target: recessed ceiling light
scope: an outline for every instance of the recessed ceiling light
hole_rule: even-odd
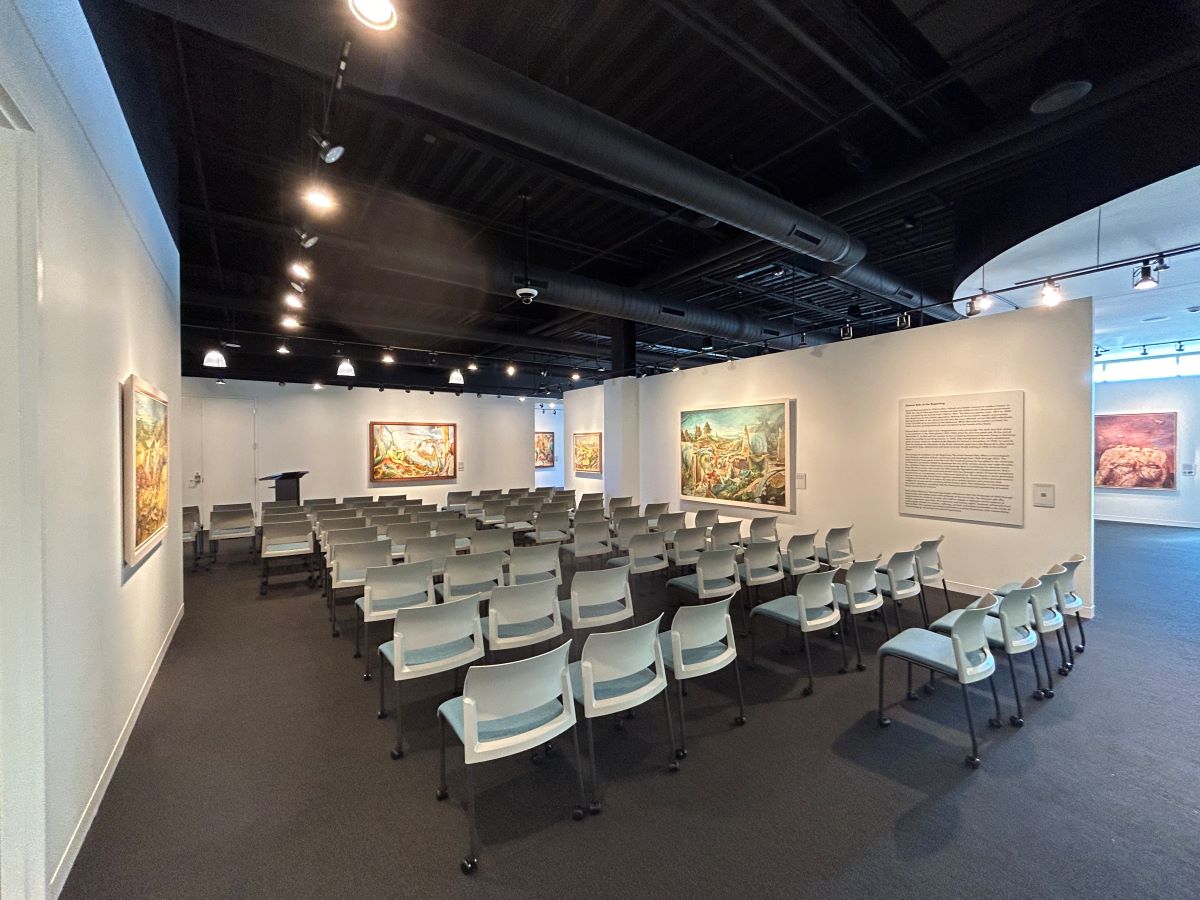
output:
[[[467,363],[466,367],[468,371],[474,372],[478,370],[478,365],[475,360],[471,360]]]
[[[320,381],[314,381],[312,387],[313,390],[316,391],[322,390],[324,386]]]
[[[349,8],[356,19],[365,26],[371,29],[379,31],[387,31],[395,28],[398,20],[396,9],[390,0],[349,0]]]
[[[314,184],[305,188],[302,194],[302,198],[306,205],[315,213],[322,214],[330,211],[336,207],[336,201],[334,195],[325,187]]]
[[[573,381],[579,381],[581,378],[581,374],[577,371],[572,371],[569,378]]]

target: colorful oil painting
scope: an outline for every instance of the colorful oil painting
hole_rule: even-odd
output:
[[[602,472],[602,435],[599,431],[598,432],[574,433],[573,438],[573,455],[574,469],[577,474],[598,474]]]
[[[123,437],[123,492],[124,560],[129,565],[136,565],[163,541],[169,514],[169,453],[168,398],[163,392],[132,374],[124,382],[122,395]]]
[[[790,511],[791,456],[790,449],[790,401],[781,400],[753,404],[685,410],[680,413],[680,499],[720,504],[765,508],[776,511]]]
[[[376,483],[455,479],[457,472],[457,425],[452,423],[370,422],[369,430],[369,482]]]
[[[1095,462],[1094,483],[1096,487],[1128,489],[1176,490],[1177,413],[1173,412],[1096,415],[1095,420]]]
[[[552,468],[555,464],[555,445],[553,432],[534,432],[534,462],[535,468]]]

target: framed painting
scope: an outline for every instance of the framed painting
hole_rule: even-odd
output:
[[[131,373],[122,386],[123,510],[124,560],[129,565],[136,565],[153,551],[163,540],[169,516],[169,435],[167,395]]]
[[[452,423],[388,422],[371,421],[369,427],[369,483],[380,484],[401,482],[455,479],[457,474],[457,425]]]
[[[791,510],[791,492],[790,400],[776,400],[751,404],[706,407],[680,411],[680,498],[711,504],[722,504],[787,512]]]
[[[534,432],[534,468],[553,468],[556,462],[555,453],[555,437],[553,432]]]
[[[576,474],[602,474],[602,433],[598,432],[573,433],[573,458],[574,470]]]
[[[1159,490],[1170,491],[1176,490],[1177,412],[1154,412],[1147,413],[1103,414],[1095,416],[1094,441],[1094,485],[1101,488]]]

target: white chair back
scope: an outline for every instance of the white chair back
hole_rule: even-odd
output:
[[[923,541],[915,547],[917,577],[924,584],[940,580],[945,577],[940,554],[940,547],[944,540],[944,534],[934,539]]]
[[[491,553],[457,556],[451,555],[445,559],[445,569],[443,582],[444,596],[451,598],[473,586],[472,593],[481,593],[490,594],[491,589],[503,582],[504,555],[500,550]]]
[[[413,599],[411,605],[405,607],[434,605],[436,599],[433,577],[432,561],[427,560],[421,562],[382,566],[368,568],[365,575],[363,606],[364,617],[369,620],[377,614],[376,605],[403,599]]]
[[[488,553],[499,550],[510,554],[514,547],[513,532],[509,529],[500,528],[494,529],[479,529],[469,536],[470,537],[470,554]]]
[[[720,549],[740,545],[741,539],[741,519],[730,521],[713,525],[709,537],[709,544],[712,549]]]
[[[480,597],[473,596],[439,604],[398,609],[395,615],[394,632],[394,673],[396,680],[404,680],[439,671],[446,671],[484,656],[484,647],[479,609]],[[419,651],[470,639],[470,646],[464,644],[463,651],[427,664],[408,662],[409,658],[420,659]]]
[[[711,508],[704,508],[696,511],[694,523],[696,527],[702,527],[709,528],[719,523],[719,517],[718,510]]]
[[[845,575],[845,584],[849,605],[849,609],[852,614],[871,611],[880,607],[882,603],[875,572],[875,570],[882,556],[878,555],[874,558],[859,560],[851,564]]]
[[[488,643],[494,649],[504,649],[509,647],[524,646],[548,640],[563,633],[562,624],[556,584],[551,580],[498,586],[491,593],[488,610]],[[507,637],[501,636],[501,627],[508,625],[518,625],[537,622],[546,619],[545,627],[531,631],[523,629],[521,634]]]
[[[975,601],[962,612],[951,627],[951,635],[959,681],[965,685],[987,678],[994,672],[995,664],[985,633],[985,623],[988,616],[997,606],[997,598],[990,593]]]
[[[841,527],[834,527],[829,529],[826,536],[825,548],[827,557],[831,562],[836,559],[853,557],[854,553],[851,535],[853,525]]]
[[[540,545],[516,547],[512,550],[509,561],[508,584],[513,585],[535,581],[549,580],[554,584],[561,584],[562,578],[558,542]]]
[[[456,555],[455,540],[454,535],[439,535],[435,536],[415,537],[405,540],[405,562],[418,562],[428,560],[433,562],[435,571],[440,571],[442,566]]]
[[[264,551],[269,551],[273,545],[291,542],[302,541],[308,542],[311,549],[311,527],[305,518],[297,521],[264,524],[262,531],[262,546]]]
[[[827,571],[806,573],[796,583],[795,593],[799,600],[799,606],[807,619],[819,618],[811,614],[836,607],[836,600],[833,589],[833,582],[838,570],[832,569]]]
[[[664,512],[658,516],[658,521],[656,526],[656,530],[669,534],[685,528],[686,526],[686,514],[682,512]]]
[[[362,583],[368,569],[374,567],[391,566],[390,546],[385,542],[373,539],[369,541],[356,543],[344,543],[331,548],[332,584],[335,589],[346,583]]]
[[[889,576],[897,582],[902,581],[916,581],[916,551],[901,551],[893,554],[884,566]]]
[[[367,526],[356,526],[329,530],[325,532],[323,544],[325,550],[328,554],[341,544],[378,541],[379,532],[378,528]],[[382,546],[386,546],[385,542],[380,542]]]
[[[655,519],[668,512],[671,504],[664,502],[650,503],[646,504],[644,515],[648,518]]]
[[[696,563],[698,598],[703,599],[723,595],[727,593],[736,593],[740,586],[740,579],[736,561],[736,552],[731,549],[706,550],[701,553]]]
[[[630,570],[634,574],[656,571],[666,568],[667,564],[665,541],[664,537],[660,532],[637,534],[631,537],[628,545]]]
[[[1020,587],[1009,590],[1000,600],[997,609],[997,613],[1001,626],[1001,633],[1005,646],[1005,652],[1009,654],[1023,652],[1036,646],[1038,640],[1037,633],[1033,626],[1030,603],[1036,590],[1042,585],[1040,579],[1030,577]]]
[[[576,525],[600,522],[607,522],[604,511],[601,507],[595,507],[593,508],[581,508],[576,512],[575,521]]]
[[[666,675],[658,633],[662,618],[661,614],[653,620],[642,625],[618,631],[591,633],[585,642],[580,659],[580,671],[583,703],[586,715],[630,707],[658,694],[666,687]],[[630,691],[598,700],[595,693],[595,684],[619,680],[643,671],[653,666],[654,678]]]
[[[778,516],[762,516],[751,519],[749,527],[749,537],[751,541],[778,541],[777,526]]]
[[[608,546],[610,535],[607,523],[602,521],[577,524],[575,530],[575,544],[601,544]]]
[[[569,600],[573,628],[579,629],[606,624],[632,617],[632,600],[629,581],[630,567],[625,565],[602,569],[577,571],[571,580]],[[623,606],[622,610],[599,614],[588,614],[588,607],[604,606],[614,602],[619,603]]]

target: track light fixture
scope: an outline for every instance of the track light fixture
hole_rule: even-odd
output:
[[[533,286],[529,273],[529,242],[528,209],[529,196],[523,193],[520,197],[522,204],[522,226],[524,251],[522,284],[516,288],[515,295],[523,305],[531,305],[538,295],[538,289]]]
[[[381,357],[381,362],[385,364],[390,365],[394,363],[395,359],[389,347],[384,352]]]
[[[396,27],[398,20],[396,9],[390,0],[349,0],[349,9],[357,21],[368,28],[378,31],[389,31]]]
[[[344,154],[344,146],[333,143],[327,136],[323,135],[314,129],[309,129],[309,135],[318,148],[318,154],[321,160],[327,164],[332,164],[337,162]]]
[[[308,208],[317,215],[327,213],[336,208],[336,200],[333,194],[324,186],[317,184],[311,184],[304,188],[301,197]]]
[[[577,370],[573,370],[570,374],[570,381],[578,382],[581,378],[581,374]]]
[[[312,280],[313,274],[310,264],[305,261],[297,259],[290,264],[288,270],[293,279],[303,285]],[[303,293],[304,286],[297,289]]]
[[[701,341],[700,350],[708,353],[714,349],[714,339],[710,336],[704,336]]]
[[[1176,348],[1176,352],[1183,353],[1185,349],[1184,341],[1178,341]]]
[[[854,334],[853,326],[848,322],[840,327],[839,334],[840,340],[848,340],[853,338]]]
[[[296,317],[291,315],[286,315],[282,317],[281,322],[282,327],[290,329],[296,329],[300,327],[300,323]]]
[[[1054,279],[1048,278],[1042,288],[1041,293],[1041,302],[1044,306],[1051,307],[1057,306],[1064,300],[1060,286]]]
[[[227,368],[227,363],[226,358],[220,349],[214,348],[207,351],[203,360],[203,366],[217,368]]]
[[[316,391],[322,390],[324,386],[323,386],[322,382],[318,381],[314,381],[312,387],[313,390]]]
[[[680,366],[677,364],[672,367],[672,372],[676,372],[680,371]]]
[[[220,378],[217,378],[215,382],[216,385],[220,386],[224,386],[227,384],[224,379]]]
[[[1147,356],[1148,354],[1148,350],[1146,345],[1142,345],[1141,356]]]
[[[1153,289],[1159,286],[1159,277],[1156,271],[1152,269],[1151,265],[1149,260],[1143,260],[1140,266],[1134,267],[1133,274],[1132,285],[1134,290],[1148,290]]]
[[[475,372],[480,368],[474,359],[468,361],[466,367],[468,371]]]
[[[463,385],[465,382],[462,370],[458,368],[454,368],[450,373],[449,378],[449,384],[459,385]]]
[[[343,358],[337,369],[337,375],[340,377],[355,377],[355,370],[350,358]]]
[[[505,368],[505,372],[507,376],[512,377],[516,375],[517,369],[515,365],[510,361]]]
[[[283,297],[286,308],[298,310],[303,308],[303,302],[300,295],[295,292],[286,292]]]
[[[319,242],[319,236],[315,234],[306,231],[300,228],[294,228],[299,239],[300,245],[303,249],[310,249]]]
[[[897,318],[896,323],[897,329],[902,330],[910,328],[911,324],[911,315],[906,311],[900,313]]]
[[[525,400],[527,399],[525,395],[518,395],[518,400],[523,403],[527,401]]]
[[[289,355],[291,351],[286,343],[280,343],[277,348],[277,353],[281,355]]]

